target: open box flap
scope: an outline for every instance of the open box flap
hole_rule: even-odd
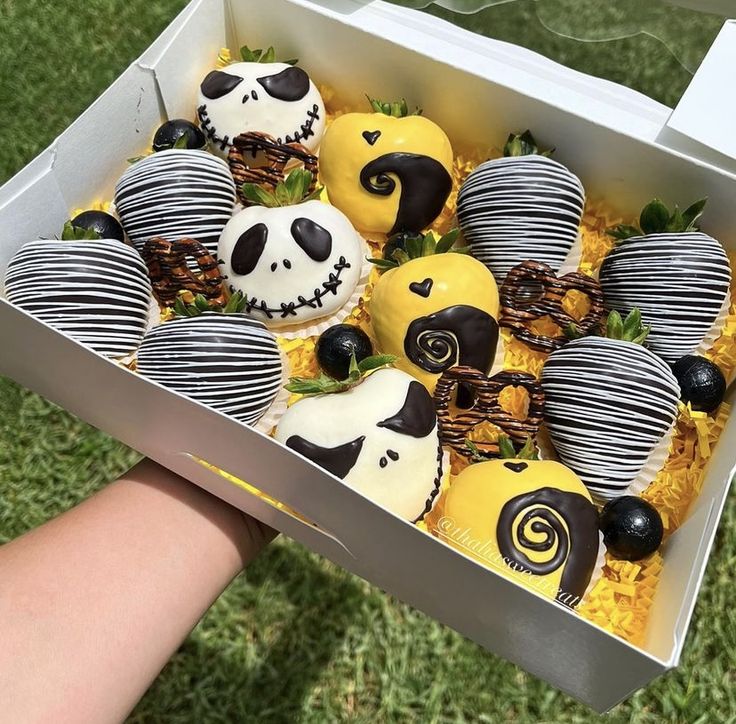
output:
[[[736,20],[726,22],[682,98],[670,116],[659,138],[660,142],[707,161],[723,169],[736,173],[736,135],[734,131],[734,119],[736,115],[736,84],[733,79],[736,66]],[[736,2],[731,10],[736,15]]]
[[[390,4],[377,0],[315,0],[330,12],[340,12],[361,20],[368,15],[385,18],[424,33],[440,42],[449,39],[456,53],[473,52],[512,66],[516,72],[530,71],[534,79],[531,85],[523,77],[517,87],[524,92],[528,89],[541,99],[551,98],[561,106],[575,112],[581,99],[573,99],[576,90],[584,99],[588,116],[606,126],[613,112],[618,127],[628,126],[632,134],[660,143],[729,171],[736,171],[736,142],[730,130],[736,106],[736,95],[728,90],[733,86],[729,71],[736,62],[736,26],[727,22],[701,65],[697,59],[680,57],[672,38],[674,31],[657,33],[658,27],[668,27],[668,6],[674,5],[709,14],[710,25],[736,14],[736,5],[730,0],[714,0],[698,3],[686,0],[660,0],[650,3],[617,3],[604,3],[610,7],[600,9],[598,27],[577,27],[575,22],[565,18],[565,5],[554,0],[537,0],[531,11],[544,25],[546,9],[559,4],[555,15],[561,18],[560,27],[546,27],[549,35],[556,34],[567,40],[598,44],[642,35],[658,38],[662,45],[661,54],[671,54],[680,60],[685,79],[695,72],[695,76],[674,111],[638,92],[601,78],[594,78],[566,67],[537,52],[465,29],[482,27],[493,36],[494,5],[508,5],[509,0],[397,0]],[[428,14],[438,9],[451,11],[442,13],[453,22]],[[444,57],[447,48],[443,45],[433,48],[436,57]],[[568,97],[559,98],[556,91],[560,84],[568,89]],[[412,33],[403,38],[407,46],[415,40]],[[482,22],[472,21],[481,12],[486,14]],[[622,18],[611,27],[606,27],[606,21]],[[702,17],[693,11],[693,23]]]

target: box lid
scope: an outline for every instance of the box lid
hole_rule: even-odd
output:
[[[646,108],[659,125],[652,140],[726,170],[736,171],[736,140],[730,131],[736,107],[736,93],[727,75],[736,63],[736,21],[727,22],[727,18],[736,16],[736,2],[732,0],[632,0],[592,0],[585,4],[562,0],[391,0],[396,12],[407,12],[407,22],[418,28],[423,27],[429,18],[454,25],[455,29],[509,43],[508,52],[521,61],[542,63],[551,61],[616,84],[622,76],[630,79],[630,91],[639,91],[641,109]],[[641,73],[631,75],[631,65],[641,67]],[[629,91],[626,102],[634,102],[636,94]]]

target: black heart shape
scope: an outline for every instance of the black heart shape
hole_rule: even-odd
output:
[[[363,137],[369,145],[373,146],[381,135],[381,130],[376,130],[374,131],[364,131],[362,134]]]
[[[420,282],[414,282],[410,283],[409,287],[410,291],[422,297],[427,298],[429,297],[433,285],[433,281],[431,278],[427,278]]]

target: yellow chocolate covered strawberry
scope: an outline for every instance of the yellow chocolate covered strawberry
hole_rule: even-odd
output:
[[[494,359],[498,338],[498,323],[499,296],[493,276],[482,263],[452,247],[459,232],[454,230],[437,241],[432,233],[407,239],[405,249],[394,250],[390,258],[372,261],[385,270],[375,286],[369,310],[379,350],[397,357],[396,366],[414,376],[432,392],[441,373],[455,365],[466,365],[485,372],[489,372]]]
[[[536,460],[531,441],[517,456],[508,438],[502,438],[502,453],[511,457],[472,464],[457,476],[441,500],[442,515],[436,522],[434,532],[443,540],[492,569],[506,575],[541,594],[572,607],[579,603],[589,583],[596,564],[600,543],[597,511],[585,486],[571,470],[558,462]]]
[[[390,234],[402,231],[420,231],[426,229],[440,214],[452,188],[453,151],[447,135],[433,122],[419,114],[410,115],[405,101],[398,103],[384,103],[372,100],[373,113],[349,113],[339,117],[329,126],[320,147],[320,175],[332,204],[346,214],[356,228],[365,232]]]

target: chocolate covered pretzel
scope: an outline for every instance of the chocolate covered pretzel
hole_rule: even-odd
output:
[[[602,290],[597,280],[581,272],[572,272],[558,277],[549,265],[540,262],[525,261],[510,270],[500,290],[500,326],[509,328],[515,337],[533,349],[545,352],[551,352],[563,346],[570,339],[563,333],[550,337],[530,330],[530,323],[547,316],[563,330],[572,325],[582,335],[588,333],[600,324],[604,311]],[[574,290],[587,295],[591,306],[582,319],[577,320],[564,310],[562,303],[566,294]],[[535,294],[533,288],[537,285],[541,286],[541,294]]]
[[[250,206],[253,202],[245,197],[242,191],[243,182],[269,186],[275,188],[278,183],[285,180],[285,168],[293,162],[299,162],[304,169],[312,173],[312,182],[309,189],[310,194],[316,188],[317,176],[317,157],[312,154],[301,143],[280,143],[268,134],[260,132],[248,132],[236,136],[228,155],[228,162],[236,187],[239,200],[244,206]],[[263,156],[267,161],[263,165]],[[257,159],[259,165],[253,165]]]
[[[168,307],[173,306],[180,291],[188,291],[195,295],[200,294],[213,304],[224,305],[226,300],[222,276],[217,261],[200,242],[189,238],[185,238],[170,242],[162,238],[152,238],[145,242],[142,251],[142,255],[146,264],[155,297],[162,305]],[[187,265],[187,258],[193,259],[200,274],[193,273]]]
[[[447,370],[440,376],[435,389],[434,397],[439,426],[441,443],[454,449],[458,454],[468,457],[472,454],[466,442],[474,429],[485,422],[494,425],[516,442],[523,443],[528,437],[536,435],[543,420],[544,394],[541,386],[533,375],[516,371],[503,371],[491,377],[476,369],[466,366],[456,366]],[[529,398],[528,415],[522,420],[503,409],[498,398],[504,389],[511,386],[525,388]],[[454,413],[451,407],[454,390],[461,385],[472,393],[474,402],[470,409],[459,409]],[[498,442],[476,442],[476,447],[483,456],[491,458],[499,455]]]

